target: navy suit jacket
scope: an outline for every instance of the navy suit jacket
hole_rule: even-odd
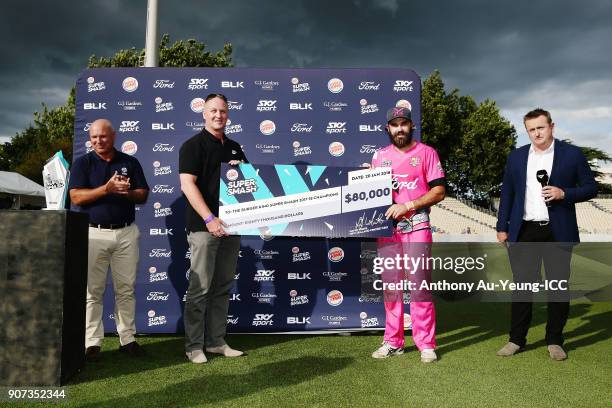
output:
[[[591,170],[581,150],[577,147],[556,139],[555,140],[553,164],[549,180],[549,185],[564,189],[565,195],[564,200],[554,200],[548,209],[550,224],[554,238],[558,242],[579,242],[579,235],[576,217],[575,203],[589,200],[596,196],[598,187]],[[512,151],[509,156],[505,169],[498,212],[497,231],[509,232],[509,242],[516,242],[521,228],[524,213],[528,154],[531,145],[529,144]]]

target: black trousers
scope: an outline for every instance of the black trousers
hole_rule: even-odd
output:
[[[518,284],[528,283],[532,284],[542,282],[541,275],[542,262],[543,262],[547,281],[564,281],[569,282],[572,251],[573,245],[566,243],[556,243],[554,239],[550,225],[537,222],[523,221],[517,243],[512,243],[509,247],[509,253],[514,282]],[[548,291],[546,335],[545,340],[548,345],[554,344],[562,345],[564,341],[563,332],[569,313],[569,283],[566,291]],[[518,290],[512,294],[510,341],[522,347],[526,345],[526,337],[532,320],[533,290]]]

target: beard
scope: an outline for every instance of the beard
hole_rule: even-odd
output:
[[[389,138],[391,143],[398,148],[402,148],[410,144],[412,140],[413,133],[413,129],[409,129],[411,130],[407,134],[401,131],[397,132],[394,136],[389,132],[388,131]],[[404,137],[399,137],[397,136],[402,136]]]

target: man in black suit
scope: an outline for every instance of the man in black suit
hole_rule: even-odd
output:
[[[527,113],[524,117],[524,125],[532,143],[511,152],[506,165],[501,194],[497,226],[497,240],[509,244],[509,255],[515,283],[539,283],[542,261],[544,262],[547,280],[569,281],[572,246],[579,242],[575,203],[591,199],[597,195],[597,184],[586,159],[580,149],[553,137],[554,125],[549,112],[539,108]],[[567,355],[563,348],[563,331],[569,312],[569,294],[567,288],[548,295],[548,318],[546,328],[546,340],[550,357],[554,360],[565,360]],[[497,352],[497,356],[510,356],[524,348],[532,314],[532,291],[514,292],[511,310],[511,325],[509,342]],[[515,244],[527,241],[531,244]]]

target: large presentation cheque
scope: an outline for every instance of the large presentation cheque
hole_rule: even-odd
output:
[[[241,235],[328,237],[378,237],[391,235],[392,222],[385,218],[384,213],[391,204],[391,170],[387,168],[367,169],[347,167],[334,167],[311,165],[264,165],[242,164],[237,166],[221,165],[219,218],[228,224],[227,232]]]

